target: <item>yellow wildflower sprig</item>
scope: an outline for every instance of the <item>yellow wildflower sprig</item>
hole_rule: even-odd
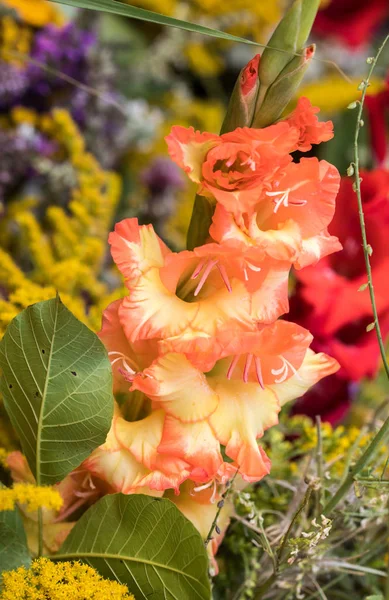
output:
[[[129,593],[128,588],[117,582],[104,579],[90,566],[77,562],[60,562],[56,563],[46,558],[41,558],[34,561],[29,569],[22,567],[16,570],[3,573],[3,589],[0,600],[45,600],[49,598],[53,600],[108,600],[135,600],[133,595]]]
[[[106,241],[120,193],[120,180],[115,174],[105,171],[86,149],[84,139],[67,110],[56,110],[49,114],[40,115],[32,110],[19,107],[10,112],[3,127],[14,128],[26,123],[56,143],[58,150],[52,160],[60,163],[64,160],[73,171],[74,185],[70,191],[67,209],[57,206],[49,205],[42,220],[33,213],[39,204],[38,198],[17,198],[7,204],[7,211],[0,226],[0,285],[7,290],[7,297],[0,299],[0,337],[11,319],[28,305],[54,296],[57,290],[63,300],[76,317],[94,328],[99,328],[101,316],[91,318],[94,306],[110,293],[108,286],[100,280],[106,249]],[[27,254],[32,268],[26,273],[21,270],[18,263],[19,254],[23,257]],[[88,297],[88,315],[85,306],[85,292]],[[15,237],[15,225],[19,233]]]
[[[32,512],[43,507],[57,511],[62,507],[63,500],[59,492],[51,487],[45,486],[37,486],[27,483],[15,483],[13,488],[0,488],[0,511],[8,511],[14,509],[16,503],[26,505],[27,511]]]

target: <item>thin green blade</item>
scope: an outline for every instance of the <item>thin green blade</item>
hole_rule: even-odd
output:
[[[182,29],[188,31],[235,42],[259,46],[263,46],[247,39],[238,37],[221,31],[186,21],[174,18],[158,13],[137,7],[115,0],[51,0],[52,2],[69,5],[75,7],[111,13],[131,18]]]

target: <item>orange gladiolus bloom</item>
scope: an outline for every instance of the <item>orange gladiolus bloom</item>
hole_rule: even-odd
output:
[[[232,132],[218,136],[211,134],[195,132],[193,128],[175,127],[166,139],[172,159],[187,172],[190,178],[199,184],[198,194],[215,198],[217,203],[210,234],[217,243],[235,240],[251,248],[258,248],[271,257],[293,263],[298,269],[317,262],[320,258],[341,248],[337,238],[328,235],[327,228],[335,212],[335,200],[339,187],[340,178],[337,169],[325,161],[319,161],[315,158],[304,158],[298,163],[293,163],[291,153],[296,150],[307,151],[314,144],[329,140],[333,135],[331,122],[320,123],[316,116],[318,109],[312,107],[308,99],[301,98],[296,109],[286,120],[262,129],[239,128]]]
[[[118,223],[109,238],[112,255],[124,278],[129,295],[111,304],[105,311],[100,336],[108,351],[114,374],[114,391],[120,399],[106,443],[92,453],[82,466],[113,489],[125,493],[168,494],[205,536],[215,515],[215,504],[227,481],[238,471],[240,482],[256,482],[270,472],[270,461],[258,442],[268,428],[278,423],[278,415],[284,403],[298,397],[322,378],[338,370],[338,361],[309,349],[313,337],[304,327],[277,319],[288,310],[288,274],[293,263],[299,269],[340,248],[338,240],[326,231],[333,216],[339,181],[338,171],[329,163],[308,157],[292,163],[291,151],[308,151],[312,144],[332,138],[332,123],[320,123],[308,100],[302,99],[288,119],[263,129],[240,128],[220,136],[175,126],[167,139],[170,155],[199,186],[199,193],[211,197],[216,205],[208,243],[191,251],[172,252],[158,237],[151,225],[139,226],[135,218]]]

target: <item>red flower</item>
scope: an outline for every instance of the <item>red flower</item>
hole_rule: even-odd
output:
[[[354,381],[358,381],[365,376],[372,376],[377,372],[379,351],[374,331],[366,332],[366,327],[372,320],[372,312],[368,290],[358,292],[358,288],[367,281],[362,247],[357,203],[350,179],[344,177],[342,181],[334,218],[329,228],[331,233],[338,236],[343,246],[343,251],[323,259],[313,268],[309,267],[297,273],[298,282],[297,293],[292,303],[291,319],[310,329],[315,339],[313,347],[317,350],[325,351],[336,358],[342,366],[338,376]],[[373,247],[371,261],[376,299],[382,331],[385,336],[389,333],[389,295],[387,291],[387,281],[389,265],[389,247],[387,241],[389,226],[389,171],[378,169],[372,172],[360,173],[363,179],[361,187],[362,191],[367,235]],[[298,312],[292,309],[298,305]]]
[[[354,48],[369,43],[375,31],[379,26],[389,15],[389,5],[388,0],[332,0],[328,7],[319,12],[315,21],[313,31],[320,35],[335,38],[347,45]]]

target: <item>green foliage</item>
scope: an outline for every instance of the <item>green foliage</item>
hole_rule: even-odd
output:
[[[3,371],[1,386],[5,407],[19,436],[24,454],[39,485],[57,483],[82,462],[96,447],[104,442],[111,423],[113,413],[112,380],[111,366],[105,349],[97,336],[73,316],[58,298],[40,302],[29,307],[12,320],[0,344],[0,365]]]
[[[139,495],[126,496],[121,493],[104,497],[86,512],[77,523],[66,540],[56,558],[63,560],[83,560],[98,570],[102,576],[115,579],[124,584],[136,595],[137,599],[170,600],[209,600],[211,596],[208,574],[208,558],[200,535],[195,528],[170,501]]]
[[[0,559],[1,571],[6,570],[11,570],[21,566],[30,567],[31,559],[27,546],[27,542],[21,517],[18,509],[11,511],[0,511]]]

